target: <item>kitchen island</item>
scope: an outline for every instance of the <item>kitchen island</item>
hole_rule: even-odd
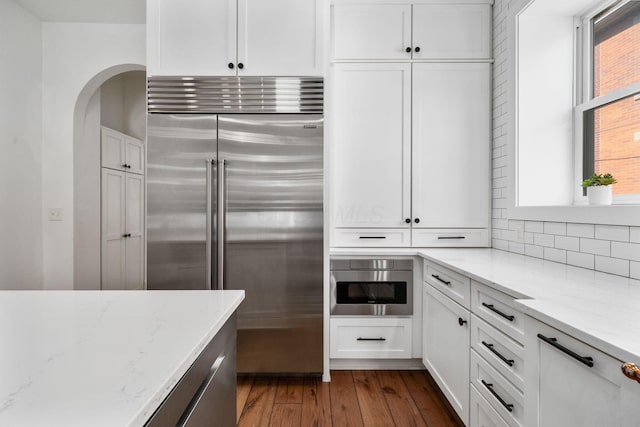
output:
[[[244,291],[1,291],[0,297],[0,426],[107,426],[111,427],[144,426],[189,369],[230,319],[235,320],[234,313],[244,298]]]

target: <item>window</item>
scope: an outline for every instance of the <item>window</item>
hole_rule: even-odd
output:
[[[578,82],[578,101],[582,101],[576,107],[576,126],[583,132],[576,132],[576,144],[582,147],[582,177],[586,178],[594,173],[611,173],[619,182],[612,188],[618,202],[640,200],[640,1],[624,0],[600,9],[582,19],[581,34],[583,65],[581,70],[582,80]]]

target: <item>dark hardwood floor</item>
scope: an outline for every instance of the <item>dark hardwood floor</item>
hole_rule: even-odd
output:
[[[342,427],[396,426],[458,427],[462,424],[445,401],[436,385],[426,371],[331,371],[332,383],[323,383],[320,379],[308,378],[288,378],[240,377],[238,381],[237,404],[238,426],[243,427],[253,426]]]

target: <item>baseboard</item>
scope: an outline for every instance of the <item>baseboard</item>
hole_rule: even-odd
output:
[[[330,369],[335,370],[424,370],[425,368],[422,362],[422,359],[330,359]]]

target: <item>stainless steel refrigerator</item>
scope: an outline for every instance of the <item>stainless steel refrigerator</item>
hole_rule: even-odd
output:
[[[247,295],[238,312],[238,373],[322,373],[323,204],[323,146],[322,79],[297,78],[149,78],[147,177],[147,288],[151,290],[170,289],[244,289]]]

